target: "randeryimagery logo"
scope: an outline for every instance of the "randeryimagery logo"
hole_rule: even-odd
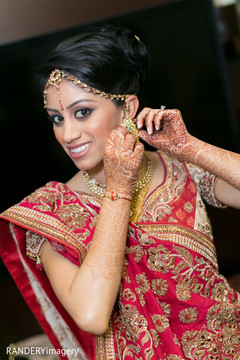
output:
[[[20,347],[14,344],[10,344],[6,349],[6,353],[8,356],[8,360],[15,360],[16,356],[20,359],[22,358],[20,357],[28,358],[28,356],[38,355],[43,357],[43,358],[49,355],[54,355],[69,356],[78,358],[77,357],[79,349],[56,349],[47,347],[35,346],[26,346]]]

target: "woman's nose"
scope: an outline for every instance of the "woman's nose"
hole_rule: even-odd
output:
[[[79,122],[75,121],[75,119],[65,119],[64,123],[63,132],[63,139],[65,142],[66,143],[70,143],[75,140],[82,137],[82,133]]]

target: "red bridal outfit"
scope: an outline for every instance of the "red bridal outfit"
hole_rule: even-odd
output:
[[[159,156],[165,167],[165,179],[146,199],[136,222],[130,223],[122,279],[117,300],[113,311],[107,332],[102,336],[97,336],[81,331],[60,304],[53,292],[44,270],[38,270],[38,260],[45,242],[49,241],[54,249],[74,263],[81,266],[90,245],[97,219],[101,202],[96,197],[70,190],[66,185],[56,182],[51,182],[36,191],[25,199],[2,214],[1,229],[1,255],[24,297],[56,349],[78,349],[78,359],[134,359],[171,360],[194,359],[204,360],[221,359],[240,359],[240,296],[230,288],[225,278],[219,274],[211,227],[201,196],[212,205],[221,206],[214,197],[214,176],[191,164],[185,164],[159,151]],[[76,359],[75,355],[68,355],[68,359]]]

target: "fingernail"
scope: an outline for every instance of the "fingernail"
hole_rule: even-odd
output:
[[[141,124],[139,123],[137,123],[137,128],[140,129],[141,128]]]
[[[151,129],[148,128],[147,131],[150,136],[152,133]]]
[[[159,126],[156,125],[155,128],[157,132],[159,130]]]

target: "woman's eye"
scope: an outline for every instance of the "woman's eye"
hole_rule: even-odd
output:
[[[87,108],[84,108],[77,110],[75,114],[76,117],[79,118],[84,118],[90,115],[92,111],[92,109]]]
[[[63,121],[63,117],[60,115],[51,115],[53,116],[49,116],[49,118],[50,122],[54,125],[58,125],[59,124]]]

